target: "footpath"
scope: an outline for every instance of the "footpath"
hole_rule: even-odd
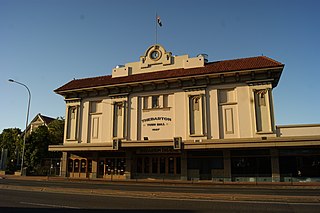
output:
[[[91,183],[98,184],[110,184],[133,185],[133,184],[142,186],[145,185],[154,185],[166,187],[174,186],[175,187],[183,187],[187,186],[191,188],[197,186],[201,187],[222,188],[240,188],[244,190],[254,188],[258,190],[261,189],[282,189],[286,190],[291,189],[295,190],[299,189],[320,190],[320,183],[316,182],[290,184],[286,183],[266,183],[262,184],[246,183],[225,183],[225,184],[201,181],[195,182],[186,181],[160,180],[148,179],[144,180],[116,181],[97,180],[79,179],[71,179],[60,177],[15,176],[11,175],[2,176],[3,179],[25,181],[54,182],[80,182],[84,184],[82,188],[63,187],[58,185],[52,186],[43,184],[38,186],[9,184],[4,181],[0,180],[0,189],[15,190],[33,191],[57,193],[62,193],[88,195],[108,196],[133,198],[154,199],[187,200],[218,201],[229,202],[227,201],[252,202],[260,202],[299,203],[318,203],[320,206],[320,196],[314,196],[299,194],[290,195],[264,194],[253,194],[231,193],[195,193],[190,190],[190,192],[167,192],[155,191],[151,192],[147,191],[133,191],[109,189],[90,188],[86,188],[85,184]]]

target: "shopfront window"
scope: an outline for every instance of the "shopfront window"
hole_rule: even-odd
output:
[[[174,162],[174,158],[172,157],[171,156],[168,160],[168,173],[170,174],[174,174],[175,169],[174,166],[175,166]]]
[[[144,173],[149,173],[150,171],[150,161],[149,157],[145,157],[144,160]]]
[[[144,156],[142,157],[138,157],[136,160],[136,171],[138,174],[142,174],[149,175],[147,174],[153,175],[157,174],[166,175],[174,175],[181,174],[181,158],[177,156]]]
[[[80,171],[81,173],[85,173],[86,171],[86,160],[82,159],[81,162],[81,167]]]
[[[113,175],[114,169],[114,159],[107,159],[106,162],[106,171],[107,175],[111,175],[111,172]]]
[[[142,158],[137,158],[137,173],[142,173]]]
[[[73,172],[73,167],[74,161],[70,159],[69,158],[68,168],[68,172]]]
[[[99,163],[98,173],[101,178],[104,174],[104,160],[100,160]]]
[[[178,157],[176,159],[176,174],[181,174],[181,159],[182,158]]]
[[[88,160],[88,172],[91,173],[92,173],[92,160]]]
[[[117,159],[117,168],[116,170],[118,175],[124,175],[125,171],[125,162],[126,164],[125,159]]]
[[[152,158],[152,172],[153,174],[157,174],[158,172],[158,158]]]
[[[75,160],[74,161],[74,172],[79,172],[79,160],[77,159]]]
[[[166,158],[165,157],[161,157],[160,160],[160,174],[165,174],[166,170],[165,172],[166,164]]]

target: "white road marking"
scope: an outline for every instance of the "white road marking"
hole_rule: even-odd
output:
[[[20,202],[20,204],[24,204],[36,206],[50,207],[55,208],[61,208],[76,209],[81,209],[78,207],[66,206],[62,205],[46,204],[42,203],[38,203],[24,202]]]

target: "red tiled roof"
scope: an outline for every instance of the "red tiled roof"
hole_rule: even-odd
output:
[[[166,79],[180,77],[193,76],[207,74],[218,73],[222,73],[232,71],[250,70],[254,69],[269,68],[284,66],[283,64],[265,56],[260,56],[256,57],[238,59],[221,61],[208,63],[203,67],[184,69],[182,68],[163,71],[159,71],[150,73],[138,74],[122,77],[117,77],[113,79],[111,75],[89,78],[79,79],[73,80],[69,82],[61,87],[54,91],[58,93],[63,91],[95,87],[112,85],[126,83],[140,82],[144,81]]]

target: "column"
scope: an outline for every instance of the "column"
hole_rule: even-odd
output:
[[[280,182],[280,177],[279,160],[279,153],[277,149],[270,149],[271,161],[272,178],[272,182]]]
[[[230,150],[223,150],[224,162],[224,181],[229,182],[231,181],[231,161]]]
[[[68,153],[66,152],[62,152],[61,165],[60,171],[61,169],[60,176],[63,177],[67,177],[67,173],[68,165],[67,166],[68,158]]]

